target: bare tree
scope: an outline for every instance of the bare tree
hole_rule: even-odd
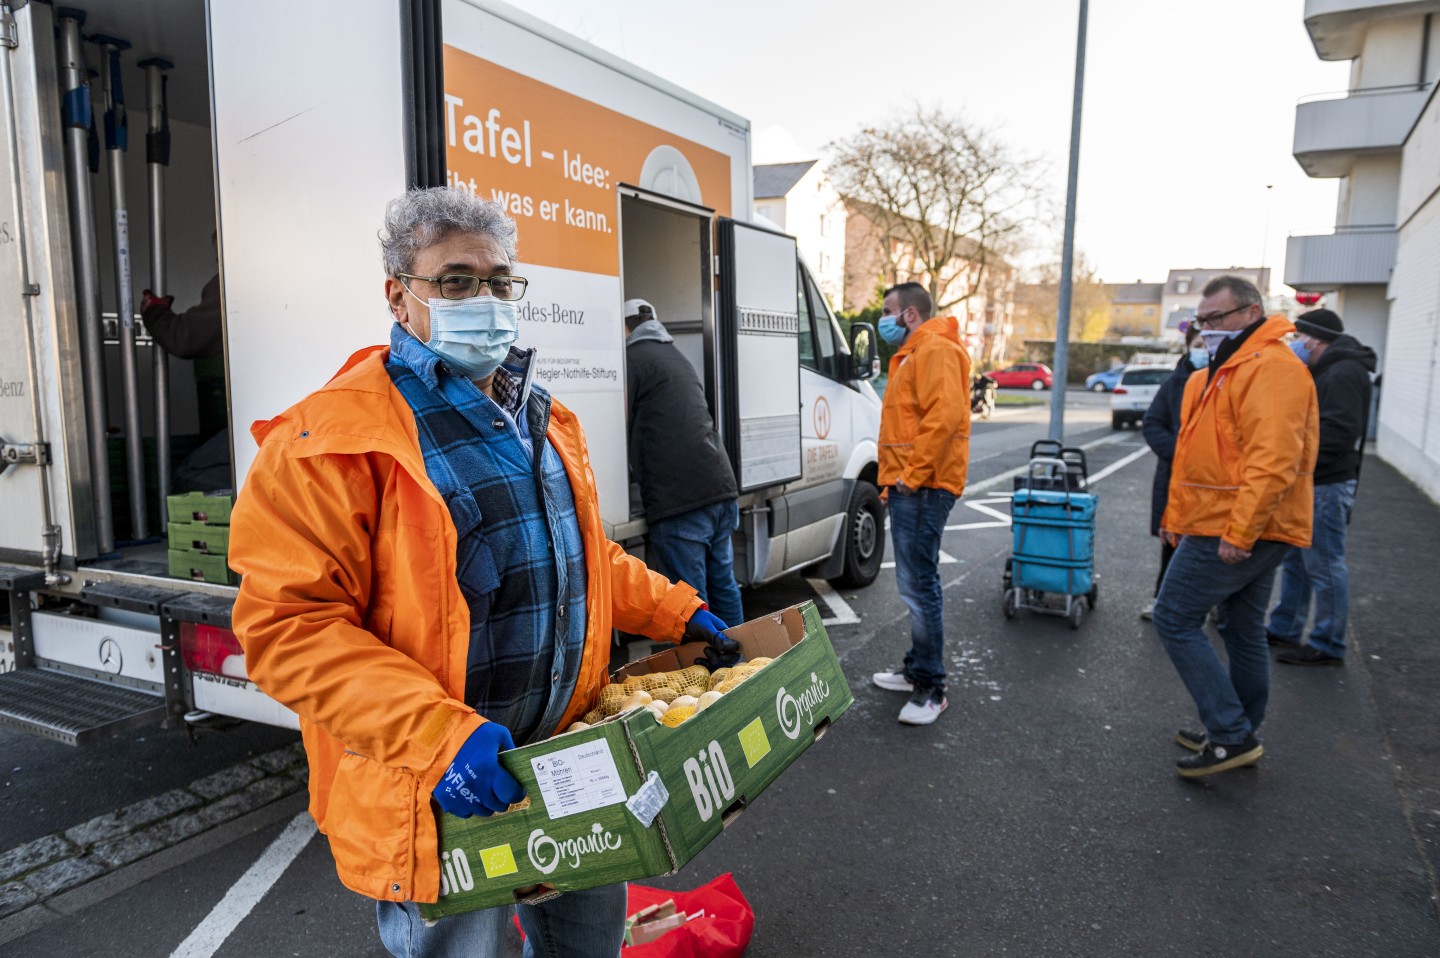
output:
[[[1109,298],[1105,287],[1082,252],[1077,251],[1072,276],[1072,292],[1069,337],[1070,342],[1097,342],[1103,339],[1109,327]],[[1028,287],[1025,305],[1027,316],[1043,321],[1048,320],[1048,335],[1054,338],[1059,296],[1060,262],[1056,261],[1039,266],[1032,277],[1034,285]]]
[[[870,221],[883,275],[874,276],[876,282],[915,280],[926,285],[940,313],[986,289],[986,270],[1019,250],[1025,229],[1037,219],[1041,206],[1037,160],[1020,157],[993,131],[969,123],[963,117],[917,106],[912,114],[884,126],[866,126],[851,137],[827,144],[833,155],[828,174],[856,212]]]

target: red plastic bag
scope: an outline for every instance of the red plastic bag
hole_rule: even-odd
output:
[[[645,907],[673,899],[678,910],[689,914],[704,911],[705,915],[665,934],[659,939],[642,945],[621,947],[621,958],[741,958],[748,946],[753,932],[754,918],[753,910],[736,884],[731,873],[727,872],[691,892],[670,891],[634,884],[628,886],[627,915],[633,915]],[[524,934],[516,915],[513,921],[523,940]]]
[[[703,910],[706,916],[689,922],[648,944],[622,947],[621,958],[741,958],[750,942],[754,923],[753,910],[736,884],[731,873],[727,872],[691,892],[670,891],[634,884],[629,885],[628,914],[633,914],[650,905],[674,899],[678,911],[693,913]]]

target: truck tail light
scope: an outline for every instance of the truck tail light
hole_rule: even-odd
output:
[[[182,658],[187,669],[207,673],[241,679],[247,679],[243,649],[232,631],[214,626],[190,623],[180,623],[180,636]]]
[[[1128,394],[1128,390],[1123,386],[1116,386],[1112,393],[1115,395],[1124,395]]]

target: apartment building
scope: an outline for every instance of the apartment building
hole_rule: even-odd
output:
[[[994,252],[982,257],[975,243],[960,237],[959,251],[940,272],[942,283],[936,303],[940,313],[954,315],[959,323],[961,336],[976,363],[998,364],[1004,362],[1013,330],[1017,271]],[[845,310],[858,311],[873,303],[879,291],[898,282],[915,281],[929,286],[931,277],[909,241],[876,225],[885,220],[884,214],[870,205],[846,198]],[[940,227],[930,227],[940,235]]]
[[[1106,334],[1113,339],[1127,336],[1160,338],[1164,284],[1137,282],[1121,284],[1106,284],[1105,288],[1109,315],[1109,328]]]
[[[1320,59],[1352,61],[1348,91],[1305,98],[1297,107],[1293,154],[1310,176],[1341,178],[1334,232],[1288,239],[1284,281],[1298,290],[1326,292],[1326,304],[1341,314],[1348,330],[1377,351],[1383,376],[1377,433],[1379,453],[1440,500],[1440,391],[1436,384],[1440,344],[1440,156],[1440,109],[1435,96],[1440,72],[1440,1],[1400,2],[1384,0],[1304,0],[1305,24]]]
[[[1182,324],[1193,320],[1205,286],[1214,278],[1224,275],[1234,275],[1248,280],[1255,284],[1263,294],[1269,290],[1271,272],[1268,268],[1229,267],[1229,268],[1171,269],[1161,290],[1161,313],[1164,319],[1159,338],[1175,341],[1183,339]]]

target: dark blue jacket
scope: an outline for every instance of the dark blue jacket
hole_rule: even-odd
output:
[[[1181,425],[1182,402],[1186,384],[1191,374],[1197,370],[1190,362],[1188,355],[1182,355],[1172,376],[1161,385],[1143,419],[1142,427],[1144,438],[1157,457],[1157,464],[1152,488],[1151,535],[1158,535],[1161,520],[1167,505],[1172,462]]]

